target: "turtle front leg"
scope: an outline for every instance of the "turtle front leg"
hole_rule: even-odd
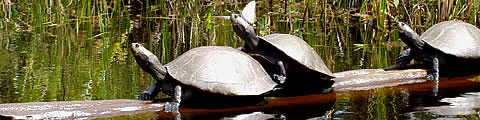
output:
[[[159,88],[160,85],[158,85],[159,83],[159,81],[155,80],[154,83],[153,83],[146,89],[145,90],[143,93],[141,93],[138,99],[141,100],[150,100],[154,99],[156,95],[157,95],[160,90],[160,86]]]
[[[173,112],[178,114],[179,112],[179,108],[181,100],[181,96],[182,92],[181,87],[182,86],[178,85],[175,87],[174,96],[173,95],[174,99],[173,98],[172,102],[169,102],[165,104],[164,109],[165,112]]]
[[[432,79],[430,80],[438,81],[439,79],[439,61],[438,57],[435,56],[432,60]]]
[[[432,66],[433,66],[432,70],[432,74],[427,77],[427,80],[433,80],[434,82],[434,86],[433,90],[434,96],[437,96],[439,87],[439,60],[438,56],[434,56],[432,59]]]
[[[174,101],[172,101],[178,105],[176,106],[179,106],[181,101],[181,98],[182,90],[180,85],[177,85],[175,88]]]
[[[277,61],[277,69],[279,74],[275,74],[274,73],[273,78],[279,82],[281,84],[283,84],[285,82],[286,76],[286,72],[285,67],[282,61]]]
[[[404,67],[408,65],[413,59],[413,57],[411,55],[412,51],[411,53],[411,48],[409,48],[401,52],[396,60],[396,64],[402,67]]]
[[[437,56],[434,56],[432,59],[432,73],[427,76],[427,80],[430,80],[438,82],[439,76],[439,60]]]

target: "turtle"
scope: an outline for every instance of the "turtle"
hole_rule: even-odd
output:
[[[152,75],[155,80],[139,97],[140,100],[152,100],[160,91],[174,97],[173,103],[180,105],[180,101],[182,101],[182,106],[193,107],[197,107],[194,105],[201,105],[210,103],[214,105],[218,103],[217,101],[232,104],[230,100],[251,99],[264,99],[260,96],[270,91],[277,85],[258,62],[248,55],[231,47],[221,46],[206,46],[194,48],[186,52],[164,66],[159,62],[158,58],[139,43],[132,43],[131,50],[137,63],[143,70]]]
[[[440,66],[446,67],[445,69],[453,67],[462,68],[466,66],[472,66],[472,63],[478,64],[480,59],[480,29],[479,29],[472,25],[459,20],[453,20],[449,21],[444,21],[434,25],[428,29],[420,36],[406,24],[402,22],[398,22],[399,34],[400,39],[409,47],[400,53],[396,60],[396,64],[402,67],[404,67],[414,59],[418,61],[422,61],[425,65],[431,63],[432,73],[427,76],[427,79],[437,81],[438,83],[439,75],[439,70]]]
[[[255,1],[251,1],[246,5],[241,14],[231,14],[230,18],[233,30],[245,43],[244,47],[239,47],[238,49],[249,54],[261,63],[263,66],[276,82],[284,88],[289,88],[289,87],[297,89],[300,88],[330,88],[333,83],[334,82],[330,80],[335,77],[325,64],[321,58],[311,46],[302,39],[296,36],[288,34],[271,34],[263,37],[257,36],[252,25],[255,19]],[[295,79],[304,79],[302,80],[293,80]]]

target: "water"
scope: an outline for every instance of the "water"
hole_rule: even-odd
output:
[[[115,99],[135,99],[153,80],[149,75],[141,70],[128,50],[129,43],[140,42],[155,53],[163,63],[167,63],[182,53],[194,47],[208,45],[223,45],[235,47],[241,46],[242,42],[233,32],[229,22],[215,17],[238,13],[245,3],[241,2],[215,4],[203,1],[177,2],[151,1],[140,4],[135,1],[96,2],[92,3],[75,1],[71,3],[56,4],[44,1],[39,3],[1,2],[3,18],[0,23],[0,103],[17,103],[47,101],[96,100]],[[480,115],[479,96],[480,92],[479,77],[474,75],[465,77],[441,78],[438,96],[432,94],[432,84],[428,83],[376,89],[367,91],[338,91],[328,94],[318,94],[288,98],[273,98],[266,105],[224,109],[183,109],[182,119],[262,118],[313,119],[333,118],[338,119],[412,119],[457,118],[478,119]],[[262,35],[273,33],[286,33],[300,36],[316,49],[327,65],[334,72],[367,68],[381,68],[393,65],[395,60],[402,48],[392,20],[377,10],[365,11],[362,3],[352,2],[352,3],[312,1],[283,3],[279,1],[271,2],[258,1],[257,6],[257,34]],[[418,15],[407,20],[401,7],[385,10],[401,20],[413,22],[417,31],[423,31],[439,19],[421,17],[421,11],[411,15]],[[142,114],[133,117],[174,118],[170,113],[159,112],[153,116]],[[471,11],[478,11],[480,5],[474,2],[465,14],[470,15]],[[464,17],[460,16],[452,17],[473,22],[477,18]],[[123,118],[130,118],[133,116],[119,116]],[[123,5],[131,2],[131,6]],[[479,15],[473,12],[472,16]],[[369,5],[374,3],[364,3]]]
[[[378,89],[367,91],[342,92],[338,94],[336,104],[343,104],[338,106],[339,110],[349,111],[349,113],[340,113],[336,115],[340,118],[363,119],[424,119],[445,118],[449,119],[456,118],[463,118],[478,119],[478,109],[480,106],[476,103],[480,98],[474,96],[479,93],[478,81],[477,83],[467,79],[479,79],[475,76],[468,76],[470,77],[449,78],[441,79],[439,88],[439,92],[436,96],[432,93],[433,83],[426,83],[410,85],[403,85],[399,87]]]

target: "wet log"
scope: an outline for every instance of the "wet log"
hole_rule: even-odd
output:
[[[353,70],[345,71],[341,72],[333,73],[334,77],[339,78],[341,78],[349,76],[360,75],[374,73],[380,72],[384,72],[386,70],[380,69],[361,69],[359,70]]]
[[[333,88],[337,91],[360,90],[365,90],[384,87],[389,87],[396,86],[404,84],[421,83],[426,81],[427,74],[426,70],[420,69],[395,70],[389,71],[385,71],[381,69],[363,69],[361,70],[355,70],[336,73],[333,74],[338,78],[334,78],[335,83],[333,84]]]
[[[177,117],[174,113],[164,112],[163,107],[164,103],[153,103],[146,101],[122,99],[118,99],[114,100],[79,101],[44,102],[18,103],[0,104],[0,119],[82,119],[89,119],[115,117],[121,116],[119,119],[125,119],[125,115],[151,114],[151,118],[166,119],[174,119]],[[181,108],[180,111],[182,119],[222,119],[227,116],[235,117],[235,115],[252,113],[252,116],[238,116],[251,118],[260,117],[273,117],[267,114],[273,114],[276,112],[289,113],[291,114],[283,114],[287,117],[304,117],[305,119],[317,115],[313,113],[325,112],[331,109],[335,102],[336,97],[334,92],[329,94],[315,94],[303,96],[291,97],[267,98],[264,104],[230,108],[206,109],[199,109]],[[296,109],[296,111],[291,111],[292,109]],[[142,117],[141,115],[134,118]],[[264,111],[260,113],[256,111]],[[310,111],[315,109],[315,112]],[[310,110],[308,111],[301,111],[303,110]],[[304,114],[306,113],[311,113],[313,114]]]
[[[102,118],[116,116],[131,115],[144,113],[148,113],[161,118],[175,118],[176,116],[170,113],[163,112],[163,103],[153,103],[145,101],[120,99],[118,100],[79,101],[44,102],[18,103],[0,104],[0,118],[19,119],[85,119]],[[241,107],[218,109],[190,109],[184,108],[180,109],[182,118],[203,119],[220,119],[226,116],[251,113],[251,116],[260,117],[265,113],[276,112],[280,110],[286,110],[281,113],[294,113],[289,109],[296,109],[297,111],[306,107],[327,108],[317,112],[327,112],[331,107],[335,101],[335,92],[328,94],[316,94],[293,97],[276,97],[272,99],[267,99],[266,104],[260,105],[253,105]],[[358,90],[364,90],[376,88],[423,82],[425,81],[426,71],[421,69],[401,70],[385,71],[381,69],[366,69],[362,70],[357,70],[335,73],[337,77],[333,86],[335,91]],[[295,114],[283,114],[287,116],[291,115],[305,115],[300,113]],[[255,111],[263,111],[261,114]],[[305,110],[299,112],[308,113]],[[309,118],[308,115],[304,117]]]
[[[0,119],[89,119],[109,117],[122,115],[141,114],[139,113],[152,112],[162,110],[163,106],[162,104],[151,104],[151,102],[146,101],[123,99],[118,99],[116,100],[106,100],[84,101],[68,101],[46,102],[17,103],[0,104]]]

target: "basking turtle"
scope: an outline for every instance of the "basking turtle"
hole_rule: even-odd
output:
[[[399,56],[396,60],[396,63],[401,66],[405,66],[410,63],[413,59],[433,64],[432,65],[432,73],[427,79],[438,81],[439,75],[439,65],[447,67],[456,66],[461,67],[464,65],[471,65],[470,63],[479,62],[480,58],[480,30],[474,26],[465,22],[456,20],[444,21],[433,26],[428,29],[420,36],[407,25],[401,22],[398,23],[399,29],[399,36],[401,39],[409,48],[401,52]]]
[[[240,15],[236,14],[232,14],[230,17],[233,29],[238,36],[246,42],[244,48],[238,48],[251,55],[262,64],[267,71],[271,74],[276,82],[281,84],[284,88],[288,87],[301,88],[329,88],[334,83],[329,79],[333,78],[331,71],[326,66],[321,58],[310,45],[302,39],[296,36],[287,34],[273,34],[262,37],[258,37],[255,32],[252,25],[255,18],[255,1],[248,3]],[[295,79],[301,79],[299,80],[293,80]],[[285,80],[290,79],[292,80]]]
[[[158,61],[157,57],[138,43],[132,43],[132,52],[137,62],[143,70],[149,73],[155,78],[155,82],[148,87],[138,98],[142,100],[148,100],[152,99],[161,91],[169,95],[173,95],[175,99],[173,103],[179,103],[182,99],[182,105],[185,103],[199,104],[204,104],[203,102],[215,101],[215,99],[222,99],[230,104],[232,99],[234,100],[238,98],[227,99],[227,96],[238,96],[243,98],[250,97],[257,97],[273,89],[277,84],[272,81],[270,77],[260,64],[248,55],[233,48],[221,46],[210,46],[194,48],[188,51],[164,66]],[[211,104],[217,104],[215,102]]]

